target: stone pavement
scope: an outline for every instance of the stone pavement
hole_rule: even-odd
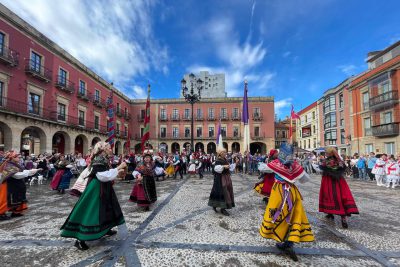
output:
[[[179,180],[169,180],[157,183],[159,199],[150,212],[141,212],[135,204],[128,201],[133,184],[121,182],[114,184],[126,221],[127,229],[119,229],[119,236],[88,242],[90,249],[82,252],[73,247],[73,240],[59,237],[59,229],[68,215],[77,199],[67,194],[60,195],[50,190],[48,185],[35,185],[28,188],[29,209],[24,217],[18,218],[0,223],[0,266],[181,266],[400,266],[400,190],[377,187],[374,183],[349,180],[349,184],[352,190],[361,214],[349,217],[349,229],[342,229],[339,217],[333,222],[325,219],[323,214],[318,213],[318,195],[321,176],[312,176],[311,182],[300,186],[308,216],[316,238],[316,242],[299,244],[295,247],[300,259],[296,264],[275,248],[275,241],[261,238],[258,232],[265,206],[258,195],[253,192],[252,187],[257,180],[256,176],[233,175],[236,207],[231,211],[231,216],[226,217],[206,206],[213,179],[211,175],[206,175],[202,181],[195,177]]]

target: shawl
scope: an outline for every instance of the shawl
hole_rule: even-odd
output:
[[[139,165],[136,169],[136,171],[137,171],[144,176],[154,176],[155,174],[154,170],[155,166],[155,165],[152,161],[149,166],[148,166],[144,164]]]
[[[345,171],[344,161],[340,160],[335,156],[331,156],[321,161],[319,168],[323,171],[323,176],[327,176],[331,177],[335,179],[339,179],[344,176],[343,175]]]
[[[23,168],[18,164],[8,160],[5,160],[0,166],[0,174],[1,172],[0,180],[0,184],[7,179],[11,177],[18,172],[24,171],[23,170]]]
[[[304,174],[304,170],[300,164],[296,161],[292,162],[290,166],[286,165],[279,160],[280,159],[275,159],[267,164],[268,167],[276,174],[282,178],[286,181],[290,183],[294,183],[297,179],[301,178]]]

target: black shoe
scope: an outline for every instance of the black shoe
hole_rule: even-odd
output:
[[[213,207],[213,209],[217,214],[218,212],[216,207]]]
[[[332,214],[328,214],[324,217],[328,219],[334,220],[334,215]]]
[[[5,214],[1,214],[0,217],[0,221],[1,221],[12,219],[10,217]]]
[[[221,209],[221,213],[226,216],[227,216],[231,215],[229,214],[228,211],[225,210],[227,209]]]
[[[105,234],[108,236],[112,236],[116,234],[118,232],[114,230],[111,230],[111,229]]]
[[[149,211],[150,211],[150,210],[149,206],[145,207],[144,206],[144,211],[147,211],[145,212]]]
[[[283,242],[281,243],[277,243],[276,246],[278,249],[283,251],[287,248],[287,244]]]
[[[293,261],[297,262],[298,260],[298,258],[293,248],[294,247],[287,247],[285,250],[286,252]]]
[[[11,218],[20,217],[24,215],[21,213],[14,213],[14,211],[11,215]]]
[[[89,248],[85,242],[83,241],[76,240],[74,246],[80,250],[85,251],[83,250],[88,250]]]
[[[346,218],[342,218],[341,220],[342,226],[345,230],[346,229],[348,228],[348,224]]]
[[[265,203],[266,205],[268,203],[269,199],[268,197],[264,197],[263,200]]]

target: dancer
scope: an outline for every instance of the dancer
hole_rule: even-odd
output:
[[[315,240],[302,203],[302,197],[298,189],[295,184],[298,180],[301,184],[305,182],[310,178],[299,163],[293,160],[293,147],[286,143],[280,146],[278,158],[268,163],[267,168],[269,172],[274,173],[275,177],[275,181],[271,191],[270,198],[267,205],[260,230],[260,235],[265,238],[273,239],[281,243],[277,244],[278,249],[282,250],[289,255],[292,260],[299,261],[293,247],[293,243],[304,242],[310,242]]]
[[[325,149],[326,153],[326,159],[321,161],[320,168],[322,171],[322,177],[319,200],[319,211],[327,214],[326,217],[333,220],[335,215],[340,215],[343,229],[348,227],[346,216],[351,216],[351,214],[359,214],[357,207],[348,185],[344,177],[345,165],[334,147],[328,147]]]
[[[18,217],[23,216],[22,212],[27,209],[26,186],[24,180],[24,178],[32,176],[42,169],[23,170],[23,168],[20,164],[21,155],[14,151],[8,151],[5,155],[3,160],[0,166],[0,220],[7,220],[11,218],[6,214],[7,211],[11,211],[11,217]]]
[[[63,173],[58,186],[57,189],[61,194],[64,194],[66,189],[69,189],[70,183],[71,178],[73,177],[73,172],[72,174],[71,168],[74,167],[70,164],[68,164],[65,168],[64,173]]]
[[[387,165],[386,166],[385,170],[387,174],[386,179],[387,177],[386,186],[388,188],[390,188],[390,184],[392,184],[392,188],[395,189],[399,180],[400,169],[399,165],[396,161],[394,157],[395,156],[391,156]]]
[[[217,148],[217,157],[213,171],[214,177],[214,181],[213,185],[208,202],[208,206],[211,206],[216,213],[217,211],[217,207],[220,208],[221,213],[226,216],[230,215],[226,209],[230,209],[235,207],[234,197],[233,190],[232,182],[230,172],[235,170],[235,164],[229,165],[229,164],[226,158],[226,150],[222,148]]]
[[[372,172],[375,176],[376,181],[378,186],[384,186],[385,171],[385,167],[387,159],[387,154],[380,154],[382,155],[377,155],[377,159],[375,165],[372,170]]]
[[[60,155],[59,159],[55,165],[54,163],[54,165],[57,170],[50,184],[50,186],[52,189],[53,190],[58,190],[58,192],[61,192],[61,189],[59,189],[59,186],[63,175],[66,169],[66,167],[69,163],[65,158],[65,156],[64,155]]]
[[[148,149],[144,151],[143,159],[143,163],[137,167],[133,174],[133,175],[137,180],[132,190],[130,197],[130,201],[137,203],[138,206],[143,208],[145,212],[150,210],[150,205],[157,200],[156,186],[154,176],[155,178],[155,165],[153,162],[153,154],[152,156],[153,151]]]
[[[275,183],[274,173],[268,171],[267,164],[263,163],[260,163],[258,170],[263,174],[259,177],[264,179],[260,182],[255,184],[254,189],[256,192],[263,196],[264,196],[263,200],[267,205],[273,184]],[[269,153],[269,158],[268,156],[267,163],[268,163],[278,158],[278,150],[274,149],[271,149]]]
[[[86,188],[72,210],[70,214],[61,228],[61,237],[72,238],[77,239],[74,246],[81,250],[86,250],[89,248],[85,241],[89,241],[99,239],[106,235],[110,236],[116,234],[116,231],[110,230],[114,227],[125,223],[124,217],[121,210],[118,200],[113,188],[113,181],[123,172],[126,167],[126,163],[122,162],[117,168],[110,169],[109,165],[110,163],[109,159],[112,155],[111,147],[108,143],[100,141],[95,145],[90,165],[91,169]]]

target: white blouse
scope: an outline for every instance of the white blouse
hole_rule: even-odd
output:
[[[115,168],[107,171],[101,172],[96,173],[96,177],[102,182],[106,182],[115,180],[117,178],[118,174],[118,170],[119,169]]]

